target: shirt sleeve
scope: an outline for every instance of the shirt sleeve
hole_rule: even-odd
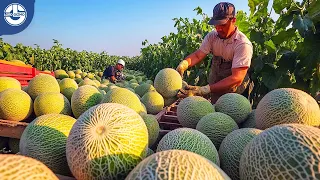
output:
[[[108,77],[115,76],[115,70],[113,66],[109,66],[104,72],[103,75],[104,77]]]
[[[208,54],[212,52],[213,33],[211,32],[207,34],[204,39],[199,49],[203,52],[203,53]]]
[[[234,54],[234,56],[232,64],[232,68],[246,67],[250,67],[251,63],[251,61],[253,53],[253,49],[252,45],[247,43],[243,43],[236,47]]]

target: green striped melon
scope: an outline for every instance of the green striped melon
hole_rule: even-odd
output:
[[[166,150],[151,155],[146,158],[135,167],[126,178],[125,180],[182,180],[231,180],[217,165],[211,162],[202,156],[195,153],[183,150]]]
[[[73,174],[76,179],[124,179],[131,170],[141,161],[146,157],[148,145],[148,130],[141,116],[136,112],[130,108],[124,105],[115,103],[103,103],[90,108],[78,118],[76,122],[72,128],[69,136],[67,142],[66,154],[69,166]]]
[[[266,129],[276,125],[291,123],[295,123],[308,125],[318,127],[316,126],[320,126],[320,111],[319,106],[316,100],[311,96],[305,92],[297,89],[289,88],[280,88],[271,91],[264,96],[260,101],[257,106],[255,114],[256,122],[256,127],[259,129]]]
[[[59,178],[45,165],[39,161],[35,159],[28,157],[20,155],[10,154],[0,154],[0,175],[1,179],[6,180],[20,179],[22,180],[29,179],[50,180],[58,180]]]
[[[21,154],[39,160],[47,166],[54,172],[58,174],[69,176],[72,175],[67,164],[66,154],[65,156],[67,138],[71,129],[73,125],[77,120],[73,117],[61,114],[47,114],[38,117],[31,122],[24,130],[20,139],[19,150]]]
[[[255,137],[263,131],[258,129],[252,128],[244,128],[242,129],[238,129],[233,131],[226,136],[223,140],[220,146],[219,150],[220,166],[221,168],[231,179],[236,180],[240,179],[239,170],[240,160],[243,150],[248,143]]]
[[[249,142],[243,151],[240,161],[240,179],[244,180],[249,179],[320,179],[320,129],[318,128],[302,124],[296,124],[293,123],[289,124],[276,125],[263,131]]]
[[[173,149],[185,150],[193,152],[203,156],[219,166],[220,165],[218,153],[217,149],[209,138],[205,135],[199,131],[194,129],[188,128],[179,128],[169,132],[164,136],[162,138],[158,144],[157,148],[157,152]]]

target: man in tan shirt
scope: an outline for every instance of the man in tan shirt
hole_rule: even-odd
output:
[[[213,16],[209,22],[210,25],[214,25],[216,30],[214,30],[206,35],[199,49],[194,52],[181,61],[177,69],[177,70],[183,77],[184,71],[200,62],[210,53],[214,56],[211,63],[210,73],[208,79],[208,85],[199,87],[200,86],[188,86],[181,90],[184,94],[182,96],[191,92],[193,95],[202,96],[206,96],[211,95],[211,102],[215,103],[218,98],[225,93],[232,92],[242,94],[249,85],[250,79],[247,72],[251,64],[251,60],[253,52],[253,47],[250,41],[238,28],[235,24],[236,20],[235,15],[235,8],[233,4],[225,2],[221,2],[216,5],[213,10]]]

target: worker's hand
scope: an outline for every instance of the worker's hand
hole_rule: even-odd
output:
[[[176,69],[179,73],[181,76],[182,77],[183,77],[184,71],[187,70],[189,65],[187,60],[183,60],[183,62],[182,60]]]
[[[210,92],[210,87],[209,85],[203,86],[194,86],[188,85],[184,88],[186,89],[180,89],[179,93],[177,95],[178,98],[183,98],[191,96],[207,96],[211,91]]]

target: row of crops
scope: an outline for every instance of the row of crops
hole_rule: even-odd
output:
[[[272,1],[266,0],[248,0],[248,4],[250,8],[249,15],[239,9],[237,16],[237,24],[240,30],[246,34],[254,45],[254,53],[252,61],[252,65],[249,71],[251,77],[254,82],[255,86],[250,98],[254,103],[254,107],[266,93],[276,88],[287,87],[291,87],[303,90],[315,96],[320,87],[320,53],[318,49],[320,45],[320,2],[316,0],[305,0],[301,2],[290,0],[276,0]],[[51,70],[62,69],[66,70],[79,69],[89,72],[103,71],[106,66],[114,63],[120,58],[124,59],[127,63],[129,69],[144,71],[148,78],[153,79],[160,70],[167,67],[176,68],[179,62],[199,47],[205,35],[214,29],[207,23],[211,17],[202,12],[202,8],[198,7],[194,10],[201,18],[202,20],[182,18],[174,18],[175,26],[177,29],[177,33],[171,33],[162,37],[162,41],[155,44],[149,44],[147,40],[142,42],[144,47],[141,50],[141,55],[136,57],[122,57],[110,55],[106,52],[97,53],[85,51],[78,52],[69,48],[63,48],[61,44],[55,39],[52,48],[47,50],[42,49],[38,46],[35,48],[19,44],[13,46],[3,41],[0,37],[0,59],[12,60],[18,59],[41,70]],[[201,85],[205,85],[207,81],[207,76],[209,71],[211,54],[195,67],[189,69],[184,78],[189,84]],[[278,15],[277,19],[272,18],[272,13]]]

